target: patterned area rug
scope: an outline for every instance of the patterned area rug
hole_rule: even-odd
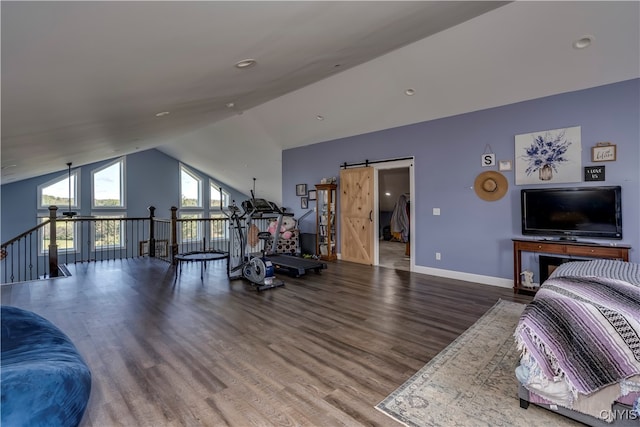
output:
[[[376,406],[377,409],[404,425],[417,427],[430,426],[574,426],[581,425],[562,416],[532,405],[527,410],[520,408],[517,393],[518,384],[514,372],[519,356],[512,334],[525,305],[501,300],[480,319],[445,349],[389,396]]]

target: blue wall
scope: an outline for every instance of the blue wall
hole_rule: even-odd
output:
[[[155,217],[160,218],[170,218],[170,207],[175,206],[179,207],[180,199],[180,163],[175,159],[157,150],[147,150],[126,156],[126,211],[128,217],[147,217],[149,213],[147,207],[156,206]],[[39,185],[66,174],[66,170],[14,183],[2,185],[1,190],[1,234],[1,241],[7,241],[37,224],[37,189]],[[114,160],[111,160],[80,166],[80,197],[81,207],[77,210],[80,215],[91,215],[91,171]],[[248,196],[195,169],[189,168],[203,179],[203,191],[204,217],[208,216],[209,196],[209,177],[231,195],[231,199],[239,201],[246,200]]]
[[[514,171],[503,172],[509,181],[509,191],[505,197],[495,202],[487,202],[478,198],[472,188],[476,176],[481,172],[497,168],[483,168],[480,164],[480,157],[488,143],[498,160],[515,160],[514,135],[581,125],[582,166],[606,165],[606,182],[562,184],[556,186],[609,185],[622,185],[623,203],[623,243],[632,245],[631,260],[639,263],[640,233],[640,78],[614,84],[542,98],[450,117],[283,151],[283,206],[300,206],[293,188],[296,183],[306,183],[311,187],[323,177],[338,176],[340,164],[411,156],[415,157],[415,193],[412,198],[416,211],[415,266],[509,279],[513,279],[512,238],[520,236],[520,186],[515,186]],[[590,148],[600,141],[607,141],[617,144],[617,162],[591,163]],[[441,208],[441,216],[432,216],[433,207]],[[442,253],[442,260],[436,262],[434,252]]]

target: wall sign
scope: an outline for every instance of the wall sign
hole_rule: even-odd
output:
[[[496,157],[492,150],[490,145],[486,144],[483,154],[481,156],[481,167],[495,166],[496,164]]]
[[[512,164],[511,160],[503,160],[499,161],[499,170],[502,171],[511,171],[512,169]]]
[[[496,165],[495,154],[493,153],[489,153],[487,154],[482,154],[481,160],[482,164],[483,167],[492,166]]]
[[[584,168],[584,181],[605,181],[605,166],[590,166]]]
[[[592,148],[592,162],[616,161],[616,145],[608,142],[602,142],[593,147]]]

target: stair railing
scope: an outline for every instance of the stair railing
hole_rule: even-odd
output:
[[[66,270],[62,265],[78,263],[104,261],[148,256],[170,262],[170,220],[155,219],[153,206],[149,207],[149,217],[132,218],[116,217],[57,217],[57,206],[49,206],[49,217],[40,224],[1,245],[0,250],[0,283],[14,283],[64,275]]]

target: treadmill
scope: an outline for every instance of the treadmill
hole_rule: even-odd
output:
[[[293,277],[298,277],[305,274],[308,271],[315,271],[316,273],[320,273],[322,269],[327,269],[327,264],[319,260],[311,259],[307,259],[293,255],[279,254],[266,254],[267,258],[271,261],[276,271],[286,273]]]
[[[308,259],[292,255],[271,253],[264,254],[272,263],[277,272],[282,272],[294,277],[299,277],[303,275],[308,271],[313,271],[318,273],[327,268],[327,263],[316,259]],[[273,237],[274,243],[278,241],[279,237],[279,231],[283,216],[293,216],[293,213],[286,213],[274,203],[263,199],[255,199],[252,191],[252,199],[242,202],[243,210],[248,213],[249,219],[270,218],[278,218],[278,225],[276,228],[276,233]],[[272,250],[277,247],[277,244],[271,244]]]

